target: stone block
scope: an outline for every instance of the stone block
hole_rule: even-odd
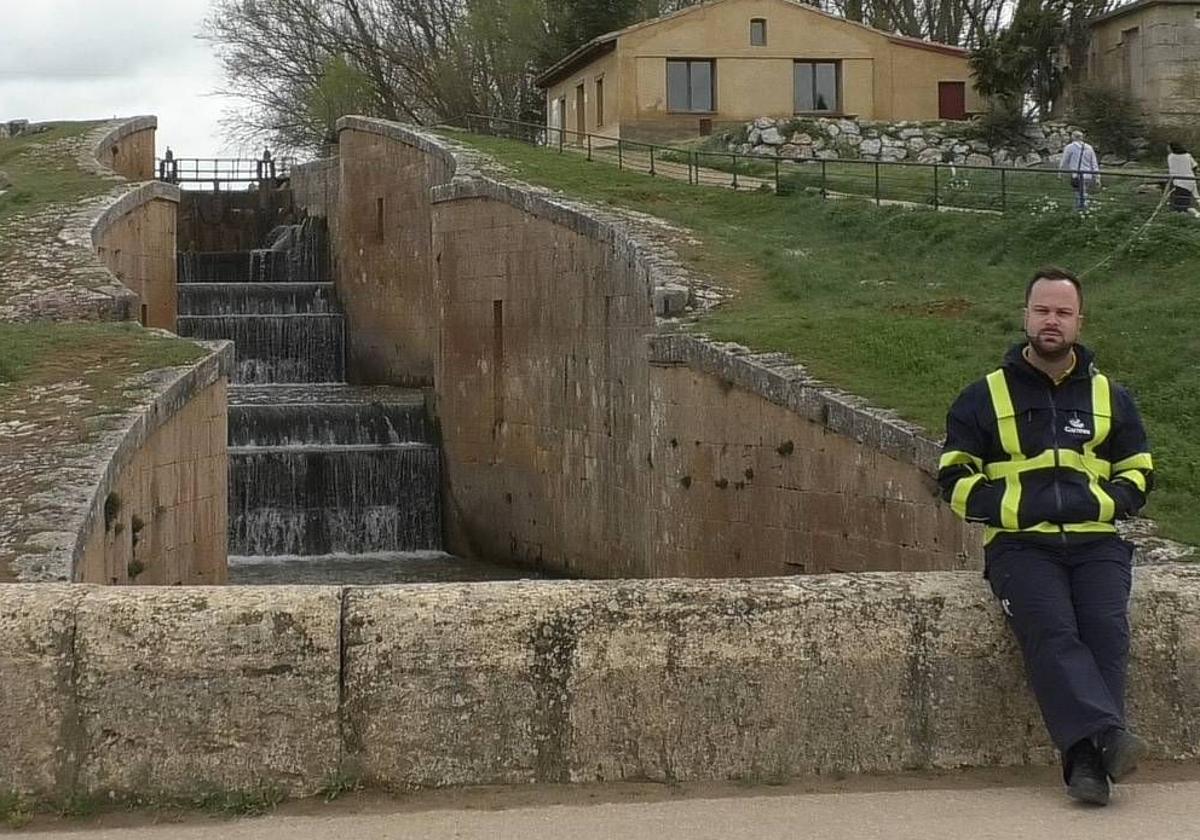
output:
[[[0,585],[0,793],[15,791],[27,794],[54,795],[68,790],[74,779],[81,747],[78,719],[71,691],[75,610],[86,589],[67,585],[34,584],[26,585]]]
[[[267,783],[294,795],[313,794],[339,765],[339,643],[340,589],[321,587],[281,588],[194,588],[93,590],[79,603],[76,636],[76,687],[83,757],[78,787],[91,793],[120,792],[187,795],[206,789],[251,789]]]
[[[566,685],[571,666],[572,620],[562,605],[569,586],[554,592],[539,590],[536,599],[524,584],[348,589],[345,616],[345,713],[348,756],[369,781],[389,787],[569,781],[563,754],[566,734]]]

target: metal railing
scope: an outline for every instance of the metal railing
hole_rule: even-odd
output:
[[[216,158],[178,158],[170,157],[156,159],[156,176],[158,180],[176,184],[193,184],[220,190],[222,185],[264,183],[278,183],[288,178],[294,161],[290,158],[270,159]]]
[[[471,113],[466,118],[466,129],[473,133],[503,137],[586,156],[587,160],[605,160],[627,169],[685,180],[690,184],[771,190],[780,196],[804,191],[827,197],[860,197],[882,204],[925,206],[929,208],[1002,213],[1017,207],[1044,206],[1052,202],[1076,203],[1079,191],[1066,175],[1054,168],[839,158],[821,150],[812,156],[774,156],[691,149],[644,142]],[[1154,206],[1171,179],[1165,174],[1104,169],[1096,175],[1104,190],[1086,185],[1087,201],[1117,201]]]

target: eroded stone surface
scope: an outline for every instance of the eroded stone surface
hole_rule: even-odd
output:
[[[339,760],[339,658],[340,590],[332,587],[94,589],[78,606],[75,659],[77,695],[85,755],[79,785],[92,792],[194,792],[206,789],[247,789],[271,784],[298,795],[310,794],[337,769]]]

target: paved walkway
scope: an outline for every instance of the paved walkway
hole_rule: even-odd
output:
[[[1192,840],[1200,830],[1200,776],[1195,765],[1175,765],[1170,773],[1145,773],[1146,781],[1122,786],[1107,809],[1082,806],[1065,799],[1050,770],[1028,771],[1021,784],[991,788],[986,774],[964,775],[898,789],[886,777],[816,792],[798,786],[750,788],[719,786],[672,788],[648,785],[523,788],[437,792],[398,798],[359,796],[329,804],[309,802],[286,806],[271,817],[230,821],[190,817],[188,821],[154,825],[136,825],[127,814],[107,818],[97,826],[59,823],[12,835],[69,840],[353,840],[425,838],[457,838],[461,840],[610,840],[614,838],[649,838],[655,840],[759,840],[809,838],[824,840],[917,840],[976,840],[1026,838],[1098,840],[1117,837]]]

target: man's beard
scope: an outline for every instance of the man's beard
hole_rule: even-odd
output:
[[[1048,346],[1041,341],[1038,336],[1026,333],[1030,347],[1039,357],[1048,362],[1057,362],[1066,358],[1072,350],[1072,344],[1064,341],[1060,346]],[[1061,340],[1064,338],[1060,332],[1057,337]]]

